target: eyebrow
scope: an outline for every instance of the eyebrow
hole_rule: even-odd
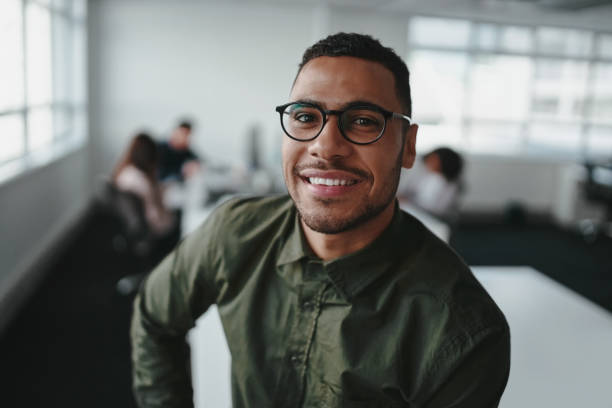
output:
[[[351,101],[342,105],[338,110],[343,110],[355,107],[369,107],[387,110],[379,105],[367,100],[358,100],[354,101]],[[307,98],[303,98],[294,102],[298,103],[305,103],[315,105],[321,107],[324,105],[319,101],[313,99]]]

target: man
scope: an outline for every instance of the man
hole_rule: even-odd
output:
[[[282,146],[284,176],[290,196],[233,200],[221,206],[198,231],[191,235],[150,275],[136,300],[132,329],[135,396],[142,407],[179,407],[192,405],[191,388],[184,350],[184,335],[211,303],[218,307],[232,358],[232,396],[234,407],[497,407],[509,373],[509,330],[503,315],[456,254],[412,217],[398,209],[395,196],[401,168],[413,165],[417,126],[409,123],[411,105],[407,69],[399,56],[367,35],[338,33],[319,42],[306,51],[290,94],[290,103],[277,107],[286,136]]]
[[[159,171],[158,178],[162,181],[181,181],[195,174],[199,169],[199,160],[197,155],[190,149],[190,141],[192,130],[192,123],[184,120],[179,123],[177,127],[173,130],[168,141],[161,142],[159,145]]]

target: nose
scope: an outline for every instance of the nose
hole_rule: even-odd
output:
[[[313,141],[309,142],[308,150],[309,154],[315,157],[326,160],[331,160],[348,157],[353,153],[353,144],[343,137],[338,126],[339,115],[329,115],[320,134]]]

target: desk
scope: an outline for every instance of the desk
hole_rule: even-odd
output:
[[[203,408],[212,407],[227,408],[231,407],[231,389],[230,368],[231,358],[216,306],[212,306],[206,313],[197,320],[196,325],[188,334],[188,339],[191,349],[192,378],[193,384],[195,408]]]
[[[499,408],[540,407],[573,408],[578,407],[601,408],[612,406],[610,399],[610,387],[612,383],[612,314],[579,295],[529,267],[472,267],[476,276],[504,312],[511,328],[511,372],[507,388]]]

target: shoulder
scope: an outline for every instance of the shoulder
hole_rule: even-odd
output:
[[[141,170],[131,164],[126,166],[119,172],[118,178],[122,177],[123,178],[133,178],[146,179],[146,176]]]
[[[116,178],[115,183],[119,189],[123,190],[140,192],[138,193],[149,191],[150,187],[150,181],[144,173],[133,165],[128,165],[123,168],[119,173]]]
[[[246,248],[271,243],[285,236],[287,231],[292,225],[295,215],[293,203],[287,195],[278,195],[263,197],[241,197],[233,198],[219,205],[199,228],[191,234],[188,240],[200,243],[205,242],[209,248],[216,247],[218,255],[230,256]]]
[[[288,196],[276,196],[272,197],[245,197],[231,199],[218,206],[202,225],[185,239],[181,245],[187,264],[200,271],[217,293],[224,293],[228,290],[237,291],[241,286],[242,279],[257,268],[253,266],[265,260],[271,261],[276,259],[277,250],[290,233],[295,221],[295,213],[292,202]]]
[[[419,330],[414,330],[401,340],[404,353],[410,355],[416,344],[421,344],[421,366],[423,370],[423,387],[433,389],[438,381],[453,372],[464,361],[491,342],[496,342],[509,350],[509,329],[505,316],[491,297],[478,281],[464,261],[454,250],[428,230],[417,220],[405,212],[402,227],[406,232],[405,237],[401,238],[401,245],[407,248],[402,256],[394,284],[405,301],[399,313],[401,319],[418,321]],[[500,361],[507,359],[507,354],[499,355]]]
[[[431,321],[446,333],[446,339],[450,342],[470,342],[488,330],[507,331],[507,322],[501,310],[475,277],[463,259],[447,244],[438,238],[413,217],[404,212],[404,230],[414,232],[413,239],[407,238],[404,245],[415,245],[412,255],[403,259],[400,281],[404,288],[424,294],[431,306],[438,312],[430,316]]]
[[[212,222],[231,230],[235,229],[238,232],[244,232],[244,230],[253,228],[258,229],[264,228],[274,223],[280,218],[286,217],[293,210],[293,203],[287,195],[237,197],[228,200],[218,206],[211,215]]]

